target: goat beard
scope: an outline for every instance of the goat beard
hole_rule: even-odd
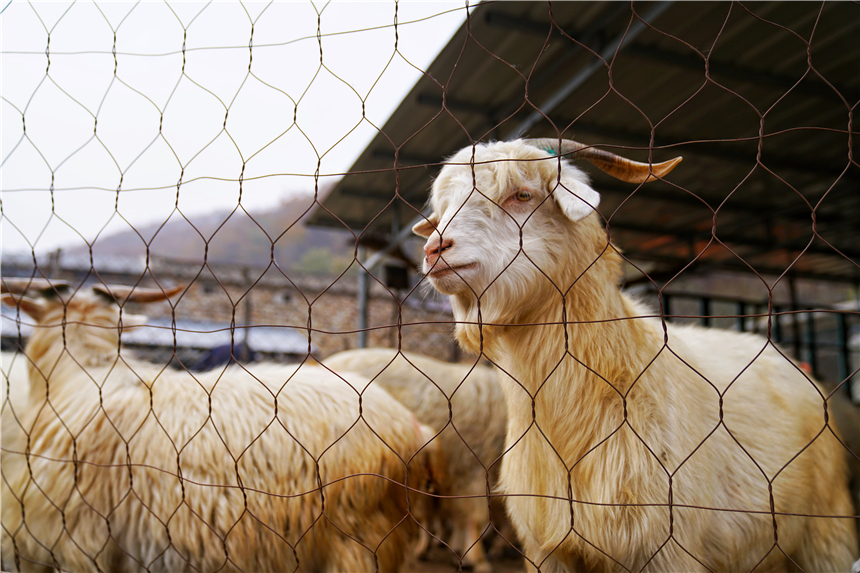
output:
[[[499,281],[493,282],[480,299],[470,291],[450,296],[455,324],[454,337],[464,350],[477,355],[484,354],[494,360],[504,354],[505,334],[519,332],[528,325],[541,325],[547,321],[547,317],[553,317],[551,322],[561,322],[562,296],[541,274],[543,280],[519,282],[515,281],[506,283]],[[531,294],[526,298],[510,291],[523,289]],[[521,304],[525,300],[529,300],[528,304]]]

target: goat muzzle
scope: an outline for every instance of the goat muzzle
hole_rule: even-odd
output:
[[[427,241],[424,247],[426,266],[433,266],[438,260],[442,253],[453,247],[453,241],[449,239],[443,239],[437,234]]]

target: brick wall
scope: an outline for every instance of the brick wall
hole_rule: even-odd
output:
[[[353,348],[357,345],[359,321],[355,280],[350,281],[349,288],[335,288],[322,292],[315,291],[315,281],[302,277],[291,276],[297,288],[285,281],[281,283],[262,282],[250,287],[227,285],[199,279],[191,284],[183,297],[175,303],[176,317],[223,322],[235,321],[237,326],[244,325],[249,314],[248,326],[289,326],[310,334],[311,341],[319,354],[318,358],[324,358],[336,352]],[[399,339],[403,349],[441,357],[450,358],[453,352],[451,313],[414,306],[407,302],[398,305],[398,298],[381,288],[373,288],[368,305],[368,345],[396,347]],[[141,309],[129,309],[133,312],[147,313],[152,316],[169,316],[172,311],[168,304],[160,304]],[[398,327],[398,313],[402,327]]]
[[[110,284],[140,285],[146,287],[188,285],[186,292],[170,304],[129,305],[127,311],[155,317],[176,314],[176,318],[227,323],[235,322],[236,326],[256,326],[290,326],[307,335],[309,325],[311,341],[320,360],[338,351],[356,348],[358,337],[357,278],[353,275],[336,278],[312,275],[284,274],[274,267],[265,271],[229,265],[208,265],[154,259],[139,268],[100,269],[97,277],[86,265],[55,264],[48,276],[73,282],[100,280]],[[450,360],[459,358],[452,336],[452,316],[435,293],[420,288],[411,293],[405,292],[392,293],[371,277],[368,307],[368,346],[396,347],[399,342],[403,349]],[[33,268],[12,268],[5,260],[3,271],[7,276],[28,276]],[[251,347],[255,335],[251,330]]]

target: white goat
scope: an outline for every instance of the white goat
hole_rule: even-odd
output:
[[[433,434],[383,390],[355,377],[348,383],[323,368],[256,364],[253,375],[237,365],[194,377],[133,359],[119,344],[121,330],[146,320],[121,312],[106,289],[82,289],[74,293],[57,287],[40,291],[39,296],[7,295],[3,300],[16,304],[36,321],[25,351],[32,363],[29,374],[30,398],[21,424],[29,435],[29,448],[9,462],[15,452],[4,452],[2,511],[4,564],[30,569],[38,564],[75,571],[363,571],[397,571],[417,528],[410,515],[425,497],[404,487],[422,487],[429,473],[427,449],[417,452]],[[151,293],[136,289],[131,294],[111,288],[118,301],[162,300],[177,291]]]
[[[8,380],[27,376],[26,361],[28,360],[19,352],[4,351],[0,353],[0,383],[0,404],[5,404],[7,395],[12,406],[17,407],[27,401],[26,384],[23,389],[16,385],[11,385]]]
[[[26,464],[22,457],[9,452],[20,452],[26,450],[27,436],[22,427],[20,418],[27,410],[29,403],[29,387],[27,366],[28,362],[26,356],[20,352],[1,352],[0,357],[0,369],[3,373],[0,377],[0,417],[2,417],[2,426],[0,430],[0,481],[5,481],[8,475],[25,470],[24,466],[12,469],[12,466]],[[8,554],[4,550],[0,555],[0,566],[4,572],[10,570],[6,565]],[[0,550],[6,549],[4,545]],[[5,530],[0,535],[5,535]]]
[[[439,435],[437,439],[445,456],[446,474],[437,483],[440,496],[476,496],[459,499],[440,499],[438,518],[451,528],[448,544],[477,573],[492,571],[480,541],[484,531],[503,528],[507,521],[503,513],[496,509],[491,524],[487,496],[489,486],[495,488],[505,438],[506,408],[495,369],[479,364],[452,364],[418,354],[386,348],[347,350],[324,359],[324,365],[339,373],[356,372],[370,379],[372,384],[381,386]],[[511,532],[503,531],[503,535],[510,539]]]
[[[23,413],[26,406],[29,401],[27,359],[21,352],[1,352],[0,357],[0,410],[2,410],[2,443],[4,448],[9,449],[13,438],[21,438],[21,428],[15,417]]]
[[[825,419],[821,390],[766,339],[748,334],[667,324],[618,289],[622,259],[608,239],[594,210],[600,200],[582,172],[555,154],[577,153],[619,178],[640,183],[667,173],[680,159],[649,167],[572,142],[518,140],[465,148],[449,159],[434,183],[430,200],[435,213],[413,229],[426,240],[424,270],[434,288],[450,296],[456,321],[455,336],[464,348],[487,356],[517,381],[501,379],[508,406],[508,430],[500,484],[529,566],[545,571],[784,571],[792,561],[806,571],[849,571],[857,545],[846,478],[845,453]]]

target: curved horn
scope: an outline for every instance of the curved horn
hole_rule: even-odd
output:
[[[561,155],[574,154],[579,158],[586,159],[608,174],[620,180],[632,183],[642,183],[661,178],[670,172],[683,158],[677,157],[666,162],[650,164],[633,161],[603,150],[598,149],[570,140],[562,140],[547,138],[523,140],[528,144],[544,150],[554,155]]]
[[[121,285],[112,285],[108,286],[100,285],[95,285],[92,287],[95,292],[103,294],[120,303],[130,302],[139,303],[149,303],[165,300],[177,294],[185,289],[185,285],[180,285],[170,289],[163,290],[159,288],[154,288],[132,287]]]
[[[64,291],[70,288],[70,283],[61,280],[51,281],[47,279],[39,278],[25,278],[5,278],[0,281],[0,292],[12,294],[27,294],[45,296],[51,296],[59,292]]]

